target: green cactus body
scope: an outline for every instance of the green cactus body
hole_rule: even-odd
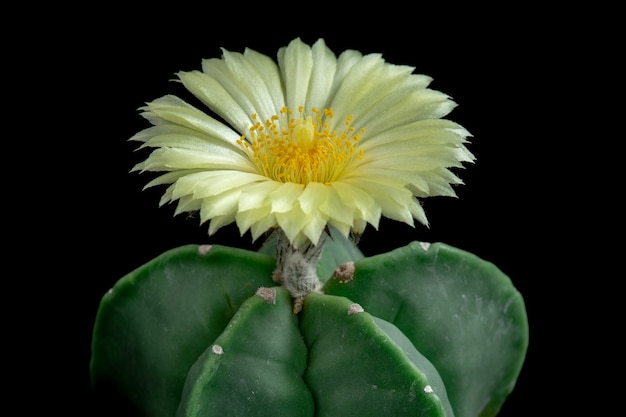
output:
[[[91,374],[94,390],[103,403],[123,404],[143,417],[260,416],[348,416],[495,417],[516,382],[524,360],[528,341],[527,317],[522,297],[512,285],[510,279],[490,263],[464,251],[442,244],[425,245],[416,242],[386,254],[365,258],[351,242],[339,235],[330,240],[317,267],[325,294],[311,293],[304,298],[302,312],[294,315],[290,295],[271,278],[275,265],[271,242],[258,252],[219,246],[188,245],[168,251],[124,277],[102,299],[95,322],[92,346]]]
[[[293,315],[290,295],[283,287],[271,288],[261,288],[260,295],[252,296],[242,305],[223,332],[205,351],[190,370],[184,387],[178,413],[178,417],[223,416],[286,416],[301,417],[313,416],[314,406],[311,392],[302,378],[307,364],[307,349],[299,332],[297,316]]]

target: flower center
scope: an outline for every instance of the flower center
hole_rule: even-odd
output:
[[[362,159],[364,150],[357,150],[361,137],[351,125],[352,115],[346,118],[344,131],[340,133],[329,129],[333,114],[332,109],[326,109],[322,112],[314,108],[312,117],[304,115],[302,105],[299,109],[300,116],[292,117],[292,111],[285,107],[280,110],[280,115],[275,115],[263,123],[257,120],[257,114],[251,115],[256,124],[250,127],[250,135],[239,138],[238,143],[255,163],[263,175],[276,181],[304,184],[311,182],[330,183],[337,179],[351,160],[355,157]],[[366,131],[362,128],[361,133]]]

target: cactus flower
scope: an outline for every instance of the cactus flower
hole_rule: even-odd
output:
[[[175,214],[199,210],[201,223],[209,222],[209,235],[235,221],[242,235],[249,230],[254,240],[270,229],[279,228],[293,247],[317,245],[327,226],[333,226],[345,236],[362,233],[368,223],[377,229],[381,215],[414,226],[414,220],[428,224],[419,199],[430,196],[456,196],[452,186],[463,182],[451,171],[475,159],[466,146],[470,134],[458,124],[444,118],[456,105],[447,95],[429,88],[431,77],[414,73],[414,67],[387,63],[380,54],[364,55],[352,49],[336,56],[321,38],[311,46],[297,38],[278,51],[276,60],[248,48],[241,54],[224,50],[221,58],[202,60],[202,70],[177,73],[178,80],[211,112],[206,112],[176,96],[168,95],[150,102],[139,110],[153,125],[130,138],[151,150],[146,160],[137,164],[132,170],[161,172],[145,186],[168,185],[160,203],[177,202]]]

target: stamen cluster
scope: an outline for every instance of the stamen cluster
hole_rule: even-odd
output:
[[[319,110],[313,107],[313,116],[305,116],[302,105],[298,110],[300,114],[294,117],[291,110],[284,106],[280,111],[280,115],[275,115],[263,123],[257,119],[257,114],[252,114],[254,125],[250,127],[249,137],[242,136],[237,143],[247,152],[258,167],[262,174],[278,182],[292,182],[302,184],[313,182],[329,184],[338,178],[353,157],[363,158],[363,150],[357,150],[364,128],[357,134],[352,126],[352,115],[346,118],[344,131],[340,133],[329,128],[333,115],[332,109]]]

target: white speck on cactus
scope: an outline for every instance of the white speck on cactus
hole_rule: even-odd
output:
[[[267,303],[272,304],[276,304],[276,290],[273,288],[261,287],[256,290],[256,295],[259,296],[264,299]]]
[[[222,355],[224,353],[223,349],[220,345],[216,344],[215,343],[212,347],[212,352],[218,355]]]
[[[419,242],[420,245],[424,251],[428,251],[429,247],[430,247],[431,243],[427,242]]]
[[[354,278],[355,269],[354,262],[347,262],[337,267],[332,274],[332,278],[337,280],[341,283],[346,283],[350,281]]]
[[[364,312],[364,310],[362,307],[362,306],[357,303],[352,303],[348,308],[348,315],[352,315]]]
[[[213,245],[200,245],[198,248],[198,253],[201,255],[205,255],[211,250],[212,246]]]
[[[432,393],[434,392],[431,386],[430,385],[426,385],[424,388],[424,392],[430,394],[428,393]]]

